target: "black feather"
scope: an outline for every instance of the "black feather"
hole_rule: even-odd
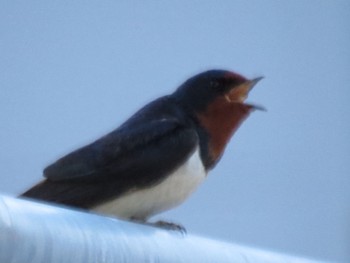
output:
[[[84,208],[89,208],[108,200],[113,199],[132,189],[141,189],[160,182],[172,171],[179,167],[195,150],[198,143],[198,135],[190,120],[186,118],[186,113],[180,109],[170,97],[164,97],[151,103],[142,109],[117,129],[98,140],[65,156],[45,169],[43,174],[47,179],[26,192],[22,196],[34,198]]]

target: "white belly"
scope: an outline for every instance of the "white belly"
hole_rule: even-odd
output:
[[[128,219],[132,218],[141,220],[163,211],[174,207],[182,203],[197,187],[206,177],[206,172],[200,159],[198,148],[186,163],[180,167],[163,181],[155,186],[141,190],[136,190],[128,193],[116,199],[95,207],[91,210],[101,213],[117,215],[115,216]]]

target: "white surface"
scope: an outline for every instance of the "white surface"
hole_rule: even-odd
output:
[[[315,261],[283,255],[203,238],[191,235],[183,235],[179,232],[162,230],[157,228],[126,222],[111,218],[85,213],[70,210],[29,201],[4,196],[0,196],[0,262],[13,263],[50,263],[72,262],[76,263],[111,262],[180,262],[234,262],[238,263],[265,262],[310,263]]]

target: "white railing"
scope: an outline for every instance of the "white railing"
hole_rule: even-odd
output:
[[[167,231],[154,227],[132,223],[98,215],[16,198],[9,197],[0,195],[0,263],[7,263],[78,263],[129,262],[133,263],[144,262],[211,262],[259,263],[266,262],[310,263],[316,261],[264,251],[196,236],[175,231]]]

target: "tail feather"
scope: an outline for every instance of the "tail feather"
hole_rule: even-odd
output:
[[[53,182],[48,180],[44,180],[39,183],[30,189],[20,195],[20,197],[25,197],[44,201],[76,207],[80,208],[87,209],[91,208],[95,203],[93,199],[94,195],[92,189],[87,185],[79,188],[79,185],[75,185],[64,183]],[[88,194],[90,191],[92,194]]]

